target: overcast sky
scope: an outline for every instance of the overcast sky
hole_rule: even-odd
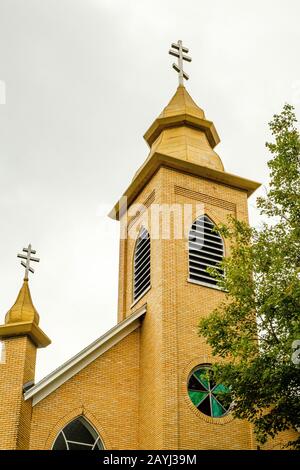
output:
[[[300,4],[299,0],[242,0],[131,0],[0,0],[0,196],[1,244],[0,283],[0,321],[14,302],[22,283],[23,271],[15,255],[30,241],[41,259],[30,282],[33,300],[41,318],[40,325],[52,340],[51,346],[38,352],[37,380],[48,373],[115,324],[117,311],[118,253],[118,224],[105,216],[129,183],[134,173],[147,157],[148,150],[142,136],[176,90],[177,80],[168,51],[170,43],[182,38],[194,61],[185,67],[190,76],[187,88],[194,99],[205,111],[207,118],[213,120],[222,140],[217,149],[227,171],[267,184],[268,179],[266,141],[269,137],[267,124],[275,112],[280,112],[285,102],[293,103],[300,117],[300,30],[299,26]],[[254,196],[249,200],[252,224],[258,222]]]

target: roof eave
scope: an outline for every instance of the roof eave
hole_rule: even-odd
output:
[[[220,141],[219,137],[213,122],[206,119],[195,116],[188,113],[165,117],[160,117],[156,119],[144,135],[144,138],[150,147],[159,136],[162,131],[169,128],[185,126],[194,128],[199,130],[205,133],[210,144],[213,149]]]
[[[51,345],[51,341],[48,337],[34,321],[23,321],[25,322],[8,323],[0,326],[0,339],[10,337],[20,336],[24,335],[30,337],[31,341],[39,348],[47,347],[50,343]]]
[[[122,215],[134,200],[159,167],[163,166],[201,177],[229,186],[245,191],[248,197],[252,195],[262,184],[236,175],[202,166],[185,160],[181,160],[168,155],[158,153],[154,153],[150,159],[145,164],[126,190],[120,200],[115,205],[108,215],[111,219],[119,220]]]

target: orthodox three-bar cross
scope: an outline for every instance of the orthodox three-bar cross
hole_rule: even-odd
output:
[[[183,46],[181,40],[180,40],[176,43],[172,43],[171,45],[171,49],[169,50],[169,54],[174,56],[178,58],[178,64],[173,63],[173,68],[178,72],[179,84],[179,85],[183,85],[183,79],[184,79],[188,80],[189,78],[188,74],[184,72],[183,67],[183,60],[190,62],[192,61],[191,57],[190,57],[186,55],[189,51],[189,49]]]
[[[21,265],[25,268],[25,275],[24,280],[28,280],[28,276],[29,272],[34,273],[34,269],[30,266],[30,261],[39,262],[40,260],[41,259],[31,256],[32,254],[36,254],[36,252],[34,249],[33,251],[30,243],[27,248],[23,248],[23,252],[27,253],[26,255],[24,254],[19,254],[16,256],[23,259],[27,262],[21,261]]]

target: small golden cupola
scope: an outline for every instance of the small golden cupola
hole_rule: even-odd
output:
[[[183,61],[190,61],[193,59],[186,55],[189,50],[182,45],[182,41],[178,41],[177,43],[173,43],[169,53],[178,58],[178,64],[173,63],[173,67],[178,73],[179,85],[174,95],[168,104],[146,132],[144,137],[150,148],[150,152],[146,161],[138,171],[135,176],[141,171],[154,154],[165,155],[169,157],[184,161],[214,170],[224,172],[224,167],[220,158],[214,149],[220,140],[213,122],[206,119],[204,111],[194,102],[184,86],[184,80],[189,78],[183,69]]]
[[[39,325],[39,315],[34,306],[32,300],[28,282],[28,279],[24,279],[24,281],[17,298],[15,303],[7,313],[5,317],[5,324],[13,324],[23,322],[33,322]]]
[[[15,303],[7,313],[5,317],[5,324],[0,326],[0,339],[17,336],[29,336],[33,343],[39,348],[48,346],[51,342],[47,335],[42,331],[38,325],[39,323],[39,315],[33,304],[28,283],[28,272],[34,272],[33,268],[30,265],[30,261],[39,261],[39,259],[32,256],[36,252],[31,249],[31,245],[30,245],[22,250],[27,253],[17,256],[26,260],[26,264],[23,260],[21,263],[25,268],[25,274],[24,281]]]
[[[219,171],[224,171],[224,166],[219,156],[213,149],[220,141],[218,134],[213,123],[206,119],[204,112],[193,100],[183,85],[179,85],[176,92],[168,104],[146,132],[144,137],[150,148],[149,160],[155,152],[168,155],[178,159],[183,160]]]

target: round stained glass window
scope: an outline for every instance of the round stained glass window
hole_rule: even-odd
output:
[[[188,393],[191,400],[198,410],[210,417],[216,418],[224,416],[228,411],[230,406],[229,399],[229,388],[221,384],[217,384],[214,379],[212,370],[208,367],[200,366],[192,372],[188,382]]]

